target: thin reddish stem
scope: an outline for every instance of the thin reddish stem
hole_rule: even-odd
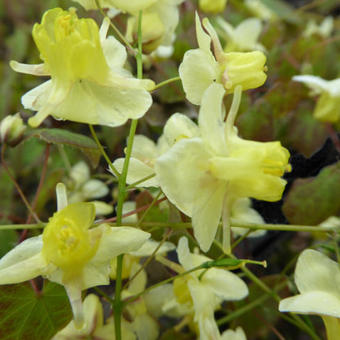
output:
[[[45,151],[44,156],[43,166],[39,183],[36,191],[35,196],[31,205],[33,210],[34,211],[36,207],[40,193],[44,183],[46,176],[48,164],[48,161],[50,153],[50,144],[47,144],[46,147]],[[26,237],[28,232],[28,228],[22,231],[18,244],[19,243],[21,243]],[[32,219],[32,214],[29,212],[26,222],[26,224],[30,224]]]
[[[137,213],[145,210],[148,209],[151,203],[146,205],[145,205],[134,210],[130,212],[123,214],[122,217],[127,217],[133,215]],[[100,221],[100,223],[115,222],[117,218],[118,217],[113,217],[108,219]],[[163,197],[155,202],[154,205],[155,206],[168,199],[165,197]]]

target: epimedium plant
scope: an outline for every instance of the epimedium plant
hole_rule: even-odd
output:
[[[294,181],[282,208],[290,224],[268,224],[250,201],[278,202],[282,199],[287,182],[295,171],[290,152],[314,153],[329,134],[338,152],[340,145],[336,132],[339,121],[339,64],[336,72],[309,74],[318,71],[318,56],[304,56],[302,45],[307,39],[329,39],[335,21],[328,20],[326,29],[316,30],[310,21],[296,42],[284,41],[291,56],[279,61],[277,55],[277,36],[294,25],[301,30],[300,14],[280,1],[218,1],[148,0],[142,1],[76,0],[87,12],[73,8],[48,8],[31,33],[42,64],[24,64],[19,60],[9,62],[15,72],[51,78],[22,95],[22,106],[35,112],[26,125],[19,114],[9,115],[1,121],[1,157],[4,173],[16,189],[28,212],[28,219],[14,218],[5,210],[1,213],[16,224],[2,224],[0,229],[10,231],[23,229],[18,244],[9,249],[0,260],[1,337],[5,339],[158,339],[255,339],[271,330],[258,332],[240,318],[270,298],[276,303],[270,307],[280,317],[314,339],[320,339],[319,331],[308,318],[302,318],[295,313],[321,315],[325,324],[328,339],[336,340],[339,329],[339,289],[329,281],[332,272],[338,281],[337,263],[326,256],[340,257],[338,248],[339,210],[339,163],[326,167],[314,178]],[[290,262],[274,281],[260,275],[261,269],[272,265],[270,258],[254,259],[245,248],[249,238],[263,236],[267,230],[295,232],[298,238],[304,231],[312,235],[309,246],[322,248],[327,255],[311,249],[301,251],[295,271],[295,281],[299,295],[292,297],[296,293],[288,275],[294,262]],[[38,139],[46,143],[41,174],[36,195],[30,203],[5,158],[13,151],[9,147],[25,147]],[[187,104],[159,125],[157,143],[146,131],[148,112],[159,106],[157,94],[172,87],[180,91],[178,84],[182,84]],[[51,164],[51,145],[56,149],[64,171],[47,178],[47,171]],[[124,158],[115,155],[110,144],[120,132],[127,139]],[[175,29],[183,36],[189,21],[198,45],[182,46]],[[299,95],[282,95],[282,81],[274,80],[282,72]],[[153,69],[162,70],[162,66],[175,70],[175,76],[157,83]],[[81,150],[97,171],[91,177],[89,167],[66,146]],[[295,82],[305,83],[320,97],[315,104],[315,110],[303,87]],[[56,190],[57,212],[47,219],[48,200]],[[162,315],[172,319],[171,329],[161,322]],[[51,320],[36,318],[42,310],[51,315]],[[254,286],[261,290],[263,296],[253,297]],[[106,133],[97,136],[95,125],[101,126]],[[227,22],[225,12],[231,7],[231,22]],[[105,162],[104,169],[97,167],[101,157]],[[181,95],[174,94],[175,102],[182,102]],[[238,301],[245,299],[250,303],[242,307]],[[80,127],[88,124],[89,135]],[[92,14],[101,21],[101,26],[92,18]],[[172,107],[164,102],[164,112]],[[23,318],[22,309],[28,315],[27,322]],[[240,15],[248,19],[237,22]],[[292,290],[281,293],[283,287]]]

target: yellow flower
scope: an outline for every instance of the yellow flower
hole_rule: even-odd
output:
[[[321,316],[326,326],[328,340],[338,340],[340,332],[340,273],[339,264],[318,251],[307,249],[301,253],[296,264],[295,275],[295,282],[300,294],[295,296],[284,299],[279,303],[279,310],[282,312],[290,312],[304,314],[315,314]]]
[[[220,28],[219,32],[224,39],[225,39],[227,43],[224,49],[225,52],[238,51],[251,51],[258,50],[263,52],[266,50],[264,46],[257,42],[262,30],[262,23],[260,19],[256,18],[249,18],[244,20],[238,25],[235,28],[222,18],[218,16],[217,21]]]
[[[69,297],[73,312],[75,325],[83,326],[84,316],[81,295],[81,291],[94,286],[109,284],[110,263],[113,258],[126,252],[136,250],[149,238],[149,234],[134,228],[126,227],[111,227],[105,224],[92,228],[95,216],[95,209],[92,203],[74,203],[67,206],[66,190],[64,185],[58,183],[57,188],[58,210],[49,221],[42,235],[30,238],[21,243],[0,259],[0,284],[11,284],[25,281],[41,275],[64,286]]]
[[[216,14],[224,11],[225,8],[227,3],[227,0],[199,0],[199,8],[204,12],[212,14]]]
[[[167,314],[170,309],[171,315],[175,309],[179,310],[181,316],[186,314],[193,315],[193,319],[196,324],[194,328],[199,334],[199,339],[221,339],[221,337],[214,316],[214,311],[218,309],[223,301],[237,301],[245,298],[248,294],[248,288],[244,281],[235,274],[230,271],[219,268],[211,268],[207,270],[201,270],[195,271],[185,276],[175,278],[172,291],[169,291],[169,286],[158,287],[154,294],[150,294],[153,300],[160,299],[164,301],[162,306],[163,314]],[[188,241],[186,237],[182,237],[179,241],[177,249],[178,260],[180,264],[179,268],[184,272],[189,270],[211,259],[201,254],[195,252],[191,253],[188,245]],[[202,277],[199,276],[204,273]]]
[[[158,180],[163,191],[171,202],[184,213],[191,217],[195,236],[202,250],[207,251],[213,242],[221,216],[224,224],[224,243],[226,251],[228,251],[229,239],[229,222],[232,208],[236,200],[243,197],[250,197],[267,201],[276,201],[281,199],[286,182],[281,177],[285,171],[290,171],[291,167],[288,163],[289,153],[279,142],[258,142],[246,140],[238,137],[234,122],[237,113],[241,95],[241,88],[236,88],[232,106],[225,122],[224,118],[223,99],[225,91],[221,84],[212,84],[204,94],[199,115],[198,124],[201,136],[179,140],[172,148],[157,159],[155,167]]]
[[[233,93],[237,85],[241,85],[243,90],[255,88],[263,85],[266,79],[266,57],[261,51],[245,52],[233,52],[225,53],[222,49],[217,34],[206,17],[203,21],[203,25],[208,34],[204,31],[198,16],[196,13],[196,32],[199,48],[187,51],[179,68],[179,73],[187,99],[194,104],[198,105],[201,103],[202,97],[206,89],[214,82],[222,84],[225,88],[227,93]],[[213,46],[213,53],[211,50],[211,41]]]
[[[99,0],[99,3],[102,8],[115,8],[124,12],[135,13],[145,9],[158,1],[159,0],[128,0],[130,1],[122,0]],[[94,0],[74,0],[77,2],[81,4],[86,10],[97,9],[96,1]]]
[[[131,15],[128,19],[126,35],[129,41],[136,41],[137,39],[139,11],[143,11],[142,16],[142,32],[143,52],[150,53],[160,46],[172,46],[173,38],[179,19],[179,11],[178,6],[185,0],[132,0],[128,1],[124,0],[102,0],[99,2],[101,7],[119,10],[123,12],[127,12]],[[87,9],[98,9],[95,0],[75,0]]]
[[[72,321],[64,328],[57,333],[51,340],[78,340],[91,339],[112,340],[115,332],[113,318],[109,318],[104,322],[103,307],[98,297],[93,294],[89,294],[84,300],[84,324],[82,328],[80,328]],[[124,340],[135,340],[136,338],[132,331],[129,330],[127,322],[122,319],[122,336]]]
[[[132,150],[127,177],[127,183],[131,184],[150,176],[154,175],[154,177],[136,185],[139,187],[160,187],[155,173],[154,166],[157,158],[166,152],[170,147],[183,138],[190,138],[198,135],[199,131],[198,126],[186,116],[179,113],[175,113],[169,118],[164,127],[163,132],[156,143],[152,140],[142,135],[136,135]],[[118,158],[113,163],[120,173],[123,170],[124,158]]]
[[[37,65],[27,65],[11,61],[11,67],[16,71],[36,75],[50,75],[51,79],[25,94],[22,98],[22,102],[25,108],[38,111],[36,115],[29,120],[29,124],[34,127],[38,126],[48,115],[52,115],[59,119],[64,119],[84,123],[114,126],[122,125],[130,118],[139,118],[145,114],[152,102],[151,96],[148,91],[154,86],[152,81],[135,79],[123,67],[127,57],[125,47],[112,37],[105,38],[109,27],[109,22],[105,19],[100,30],[93,19],[78,19],[74,9],[64,11],[58,7],[47,11],[43,16],[41,24],[35,24],[33,30],[33,37],[44,63]]]
[[[304,75],[300,76],[294,76],[292,80],[304,83],[312,89],[313,93],[321,95],[318,100],[313,114],[315,118],[321,121],[326,122],[337,123],[340,119],[340,78],[335,79],[331,81],[328,81],[316,76],[308,75]]]

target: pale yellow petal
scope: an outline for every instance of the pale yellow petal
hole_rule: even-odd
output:
[[[199,134],[199,130],[197,125],[189,118],[185,115],[180,113],[175,113],[168,119],[164,127],[163,135],[167,142],[169,146],[171,146],[180,140],[184,138],[188,138],[197,137]]]
[[[216,268],[210,268],[204,275],[202,279],[202,283],[209,286],[214,292],[218,296],[223,300],[232,301],[239,300],[245,298],[248,294],[248,288],[244,281],[235,274],[227,270]]]
[[[317,251],[311,249],[307,249],[301,253],[298,259],[295,271],[295,282],[301,294],[308,292],[316,291],[325,292],[335,296],[340,300],[340,270],[338,264],[323,254]]]
[[[49,74],[45,69],[44,64],[39,64],[33,65],[20,63],[13,60],[11,61],[10,62],[10,67],[15,71],[21,73],[34,75],[39,76],[48,76]]]
[[[149,138],[143,135],[136,135],[134,138],[134,142],[133,144],[131,156],[138,159],[142,161],[149,162],[151,165],[158,156],[158,154],[155,142]]]
[[[223,100],[225,93],[224,87],[220,84],[212,83],[205,92],[203,96],[198,120],[200,130],[202,138],[207,146],[208,145],[211,148],[215,155],[226,155],[228,150],[227,150],[224,132],[225,126],[224,120],[225,112],[223,105]]]
[[[185,53],[183,60],[179,68],[179,74],[181,78],[184,90],[186,94],[186,98],[193,104],[200,105],[204,91],[215,81],[217,81],[220,76],[220,72],[218,64],[211,53],[206,52],[205,50],[199,49],[190,50]]]
[[[198,138],[191,139],[183,139],[178,142],[167,152],[158,158],[155,165],[155,170],[161,187],[168,198],[174,205],[189,216],[192,216],[194,206],[193,202],[198,195],[206,196],[206,193],[210,194],[210,189],[209,185],[212,177],[206,173],[207,160],[209,159],[210,153],[206,151],[202,140]]]
[[[196,35],[199,47],[201,49],[207,53],[211,55],[211,39],[209,35],[204,31],[199,17],[197,12],[195,13],[195,17]]]
[[[224,200],[227,190],[227,186],[226,184],[211,177],[211,178],[204,183],[201,183],[200,189],[203,191],[194,198],[192,217],[192,223],[195,237],[199,244],[201,249],[205,252],[208,251],[215,237],[222,213],[222,211]]]
[[[159,333],[159,327],[157,322],[150,315],[146,314],[141,314],[143,315],[138,315],[133,322],[133,328],[136,334],[137,334],[138,340],[154,340],[158,339]]]
[[[240,327],[238,327],[235,331],[230,329],[223,332],[221,336],[221,340],[247,340],[246,336],[242,328]]]
[[[302,294],[284,299],[280,302],[279,307],[279,311],[284,312],[291,312],[305,314],[313,314],[334,316],[335,317],[340,318],[340,299],[336,296],[331,293],[324,291],[311,291]]]
[[[135,158],[130,158],[129,167],[128,169],[127,180],[126,180],[128,184],[131,184],[141,180],[147,177],[155,174],[155,170],[150,166]],[[148,187],[152,186],[157,187],[159,186],[158,179],[155,177],[153,177],[135,186],[139,187]],[[123,168],[124,158],[120,158],[115,160],[113,164],[121,174]]]
[[[122,125],[129,119],[137,119],[143,116],[152,103],[151,95],[144,89],[136,87],[129,87],[117,84],[114,88],[111,86],[105,86],[86,80],[76,83],[72,86],[71,90],[63,102],[59,104],[53,113],[56,117],[83,123],[106,125],[111,127]],[[124,83],[128,84],[128,80],[124,79]]]
[[[126,61],[127,55],[126,48],[112,36],[107,37],[102,43],[103,52],[107,63],[110,67],[114,69],[123,67]]]
[[[98,249],[95,255],[90,262],[99,264],[104,263],[121,254],[130,252],[138,250],[142,245],[151,235],[139,229],[130,227],[110,227],[104,224],[97,228],[102,228],[102,235]]]
[[[82,188],[82,192],[85,198],[88,199],[93,199],[100,198],[106,196],[109,192],[107,185],[101,181],[96,179],[91,179],[84,184]]]

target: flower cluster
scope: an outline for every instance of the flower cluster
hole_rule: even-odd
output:
[[[194,15],[197,48],[187,48],[177,55],[179,76],[156,85],[152,79],[142,79],[144,60],[150,61],[164,47],[172,50],[181,9],[193,5],[180,0],[74,0],[87,10],[100,9],[104,17],[100,28],[93,18],[79,18],[75,9],[50,8],[43,16],[41,22],[34,25],[32,35],[42,63],[37,65],[30,65],[11,60],[10,65],[17,72],[51,78],[22,96],[23,107],[36,112],[28,121],[28,128],[19,114],[6,117],[0,125],[3,158],[6,145],[16,146],[26,134],[30,137],[35,128],[52,121],[45,121],[50,115],[56,119],[88,124],[100,151],[108,163],[110,173],[92,177],[88,163],[72,159],[72,167],[59,149],[69,170],[56,187],[57,210],[45,224],[35,217],[43,231],[25,239],[0,259],[0,285],[20,283],[40,276],[63,286],[68,296],[74,319],[54,335],[55,340],[88,338],[156,340],[161,333],[158,317],[167,316],[181,319],[175,330],[186,326],[201,340],[247,340],[242,327],[221,331],[215,319],[215,312],[222,309],[228,312],[225,301],[238,301],[247,297],[250,292],[241,274],[230,270],[241,269],[253,282],[258,283],[245,267],[246,263],[263,264],[253,260],[241,260],[232,255],[233,236],[240,236],[236,243],[248,236],[262,236],[270,227],[252,206],[252,199],[270,202],[281,201],[287,182],[283,176],[292,170],[289,151],[277,139],[243,138],[235,123],[240,111],[244,111],[241,102],[245,91],[257,89],[266,83],[268,45],[261,43],[261,34],[265,32],[269,21],[279,21],[279,16],[258,0],[244,0],[241,7],[257,16],[232,25],[221,17],[215,17],[214,21]],[[321,315],[325,323],[329,340],[339,339],[340,330],[340,271],[338,264],[319,252],[309,249],[299,255],[295,273],[295,282],[300,294],[280,301],[279,311]],[[157,142],[136,131],[137,120],[143,117],[153,104],[152,91],[175,80],[181,81],[187,102],[181,111],[189,107],[192,115],[178,112],[169,115]],[[291,80],[304,83],[320,96],[314,111],[314,117],[323,122],[338,123],[340,119],[340,78],[329,81],[310,75],[294,76]],[[91,124],[112,128],[124,125],[129,119],[133,119],[124,156],[110,160],[111,154],[100,143]],[[90,293],[83,299],[82,293],[90,288],[109,284],[115,280],[115,294],[98,291],[112,306],[112,313],[105,312],[98,296]],[[196,3],[201,11],[214,15],[224,11],[228,0],[200,0]],[[327,38],[333,30],[333,22],[330,18],[318,28],[309,23],[304,36],[320,35]],[[164,269],[164,282],[155,282],[159,277],[148,279],[147,267],[152,260]],[[126,25],[124,34],[120,33],[110,17],[113,13],[124,16]],[[320,224],[320,229],[336,231],[338,222],[335,217]],[[73,142],[84,152],[87,146],[93,151],[93,141],[86,138],[86,146]],[[136,60],[138,79],[133,76],[136,64],[128,58],[128,50]],[[117,31],[120,41],[108,34],[111,26]],[[114,217],[103,220],[95,220],[97,216],[114,213]],[[24,200],[33,217],[37,196],[32,207]],[[251,97],[261,96],[260,91],[249,91]],[[56,137],[47,143],[63,144]],[[144,192],[147,196],[147,205],[142,204]],[[161,233],[156,230],[170,227]]]

